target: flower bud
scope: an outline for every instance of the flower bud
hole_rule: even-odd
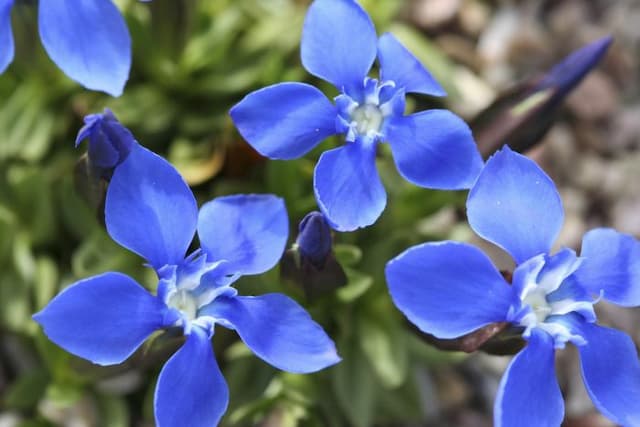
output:
[[[89,145],[87,153],[80,157],[75,167],[74,176],[74,182],[76,189],[83,199],[95,210],[100,221],[104,224],[104,206],[107,187],[115,168],[125,160],[137,142],[130,131],[121,124],[109,109],[105,109],[104,113],[87,115],[84,119],[85,124],[78,133],[75,143],[76,148],[85,139],[89,139]]]
[[[323,215],[320,212],[314,211],[305,216],[299,225],[299,234],[296,241],[301,256],[306,258],[316,267],[320,269],[324,266],[327,258],[331,252],[332,246],[331,228]]]
[[[331,229],[325,217],[320,212],[314,211],[305,216],[299,225],[299,234],[293,247],[286,251],[280,263],[280,270],[282,278],[290,281],[303,290],[308,299],[312,299],[329,294],[347,283],[346,273],[333,254]]]
[[[99,177],[109,179],[112,174],[115,167],[124,161],[129,154],[133,146],[136,142],[131,132],[120,123],[115,116],[109,109],[105,109],[104,113],[87,115],[84,119],[85,124],[80,130],[75,142],[76,147],[85,139],[89,138],[88,159],[90,166]]]
[[[489,157],[506,143],[517,152],[524,152],[539,143],[555,121],[560,107],[567,96],[598,63],[603,57],[613,40],[611,35],[597,40],[573,52],[543,75],[533,76],[500,95],[497,100],[472,120],[470,124],[480,152],[485,159]]]

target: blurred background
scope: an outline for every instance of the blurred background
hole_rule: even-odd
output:
[[[12,15],[18,57],[0,80],[0,427],[91,426],[153,426],[152,396],[159,370],[177,343],[168,338],[152,341],[123,365],[103,369],[71,356],[48,341],[30,317],[64,287],[86,276],[112,270],[126,272],[155,290],[154,277],[139,258],[111,241],[93,210],[74,188],[74,165],[85,149],[72,147],[84,116],[109,107],[142,144],[173,161],[202,202],[227,193],[272,192],[285,198],[291,222],[291,243],[295,238],[299,219],[316,208],[312,190],[312,172],[319,153],[339,142],[330,139],[303,159],[285,162],[262,159],[238,136],[226,112],[249,91],[280,81],[307,81],[319,85],[331,97],[336,90],[312,78],[300,66],[299,41],[308,0],[155,0],[151,3],[116,1],[127,18],[134,45],[132,74],[123,96],[117,99],[84,90],[64,76],[46,56],[38,40],[36,1],[18,1]],[[411,245],[431,240],[453,239],[482,244],[464,222],[465,192],[432,192],[410,185],[398,175],[387,147],[382,147],[377,164],[389,195],[388,207],[376,225],[354,233],[335,235],[335,256],[347,272],[347,285],[310,300],[298,283],[281,279],[278,270],[237,282],[242,294],[284,292],[304,304],[335,340],[344,362],[317,374],[301,376],[280,372],[253,356],[232,332],[220,328],[214,339],[217,357],[230,388],[230,404],[223,426],[294,427],[298,426],[491,427],[492,406],[499,379],[510,358],[479,353],[441,352],[411,330],[389,300],[383,273],[385,262]],[[606,225],[640,237],[640,72],[637,59],[640,48],[640,3],[636,0],[539,0],[513,1],[449,0],[362,0],[380,32],[391,31],[417,55],[448,91],[448,98],[409,97],[411,111],[444,106],[471,121],[514,85],[541,73],[576,48],[610,33],[616,38],[603,61],[568,98],[554,125],[529,153],[554,177],[563,197],[567,219],[558,244],[578,249],[584,231]],[[612,426],[595,412],[582,385],[575,350],[567,349],[559,355],[558,372],[567,405],[566,427]],[[640,310],[615,308],[599,303],[600,322],[622,328],[640,342]],[[510,268],[506,256],[489,247],[500,266]]]

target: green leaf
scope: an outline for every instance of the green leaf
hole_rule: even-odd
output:
[[[78,192],[74,186],[71,171],[67,170],[64,177],[55,185],[56,195],[56,204],[62,224],[69,233],[78,240],[85,240],[98,226],[97,218],[103,214],[93,210],[85,200],[81,199]],[[102,202],[96,199],[102,199],[102,193],[98,194],[91,194],[92,202],[97,205]],[[97,188],[87,186],[91,191],[95,192]]]
[[[275,369],[254,357],[242,357],[229,361],[225,366],[225,376],[230,392],[230,396],[236,396],[231,402],[231,408],[238,408],[245,404],[251,406],[253,401],[260,400],[263,396],[265,391],[276,373]]]
[[[42,309],[53,297],[56,291],[58,280],[58,268],[54,261],[48,257],[41,257],[36,260],[36,266],[35,285],[33,290],[35,298],[36,310]]]
[[[8,98],[3,101],[3,107],[0,111],[0,156],[0,160],[8,158],[18,158],[32,162],[39,160],[43,157],[53,138],[56,118],[45,109],[46,96],[50,94],[38,79],[27,79],[16,87]]]
[[[36,245],[52,241],[57,231],[55,225],[56,221],[50,181],[47,175],[41,168],[28,166],[16,165],[8,169],[7,175],[11,196],[10,200],[11,206],[19,220],[21,228],[28,232],[29,240]]]
[[[20,276],[24,284],[31,284],[33,280],[36,267],[35,264],[35,259],[32,252],[31,243],[27,234],[23,232],[18,235],[15,240],[13,253],[14,257],[14,264],[15,270]]]
[[[268,161],[265,166],[266,191],[281,195],[285,200],[288,207],[293,207],[300,202],[300,200],[307,192],[311,176],[306,177],[301,169],[301,163],[298,161]]]
[[[403,5],[404,1],[402,0],[363,0],[362,3],[363,8],[368,12],[378,29],[385,26],[392,19],[398,14]]]
[[[356,427],[370,427],[372,423],[376,400],[376,390],[375,377],[364,356],[355,342],[343,340],[342,344],[337,347],[341,349],[342,361],[331,369],[333,390],[340,406],[352,425]]]
[[[24,332],[30,323],[31,309],[29,302],[29,296],[28,287],[22,279],[12,271],[4,271],[0,277],[0,324],[12,331]]]
[[[45,398],[60,408],[70,407],[77,403],[82,398],[85,393],[84,389],[75,385],[65,384],[51,384],[46,388]]]
[[[335,292],[339,300],[345,303],[350,303],[354,301],[364,294],[373,284],[373,278],[368,275],[352,269],[344,269],[348,279],[346,286],[340,288]]]
[[[75,372],[72,366],[75,357],[61,348],[51,341],[42,333],[34,334],[34,343],[43,362],[51,378],[51,384],[50,388],[56,385],[60,385],[64,388],[70,388],[80,389],[83,383],[83,379]],[[31,321],[31,324],[38,326],[35,322]]]
[[[101,395],[97,400],[99,408],[100,418],[100,427],[126,427],[130,425],[128,407],[124,399],[118,397],[107,395]]]
[[[0,203],[0,236],[3,236],[0,239],[0,267],[9,258],[12,253],[14,241],[14,235],[16,231],[17,218],[9,208]],[[0,187],[0,193],[4,190]]]
[[[352,266],[358,263],[362,258],[362,250],[358,247],[354,245],[346,244],[334,244],[334,252],[337,260],[344,266]]]
[[[383,386],[390,389],[396,388],[403,384],[406,379],[408,363],[408,350],[403,325],[396,322],[389,317],[381,318],[364,317],[359,319],[357,332],[362,350]]]
[[[131,267],[137,258],[137,266],[142,263],[138,257],[128,253],[108,236],[104,230],[96,228],[76,250],[71,258],[73,275],[78,278],[87,277],[107,271],[127,271],[132,274]]]
[[[44,394],[49,381],[49,377],[46,370],[39,369],[33,371],[22,373],[13,384],[10,385],[6,392],[4,400],[5,405],[9,408],[25,411],[35,408],[41,398]]]

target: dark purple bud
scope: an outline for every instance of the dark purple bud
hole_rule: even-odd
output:
[[[591,43],[573,52],[544,75],[531,77],[502,94],[496,101],[470,122],[480,153],[487,158],[506,143],[515,151],[524,152],[540,142],[555,120],[560,106],[566,97],[597,64],[602,58],[613,40],[611,36],[607,36]]]
[[[319,212],[314,211],[307,214],[299,224],[299,234],[296,240],[299,252],[303,258],[307,258],[311,263],[319,269],[323,267],[327,258],[331,252],[332,248],[332,242],[331,229],[323,214]]]
[[[333,254],[331,229],[323,214],[314,210],[305,216],[299,225],[299,234],[292,249],[286,251],[280,263],[280,272],[283,279],[289,280],[304,290],[307,298],[312,299],[331,293],[347,283],[347,277],[342,267]]]
[[[591,43],[579,49],[574,51],[557,64],[545,75],[539,81],[534,90],[538,91],[553,88],[558,90],[554,95],[556,97],[562,97],[572,90],[600,61],[613,41],[612,36],[606,36]]]
[[[89,138],[88,158],[90,165],[98,170],[98,174],[105,178],[110,178],[113,170],[116,166],[124,161],[129,154],[136,141],[131,132],[120,123],[115,116],[109,109],[105,109],[104,113],[87,115],[84,119],[85,124],[80,130],[75,142],[76,147],[85,139]]]
[[[115,168],[126,159],[136,142],[131,132],[121,124],[109,109],[105,109],[104,113],[87,115],[84,119],[85,125],[79,130],[75,143],[76,148],[85,139],[89,139],[89,146],[86,154],[81,157],[76,164],[74,176],[74,182],[76,189],[84,200],[95,210],[99,220],[104,224],[104,205],[107,187]]]

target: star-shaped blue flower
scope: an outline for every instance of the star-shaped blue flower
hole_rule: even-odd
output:
[[[234,329],[253,352],[272,365],[289,372],[304,373],[317,371],[339,361],[333,342],[301,306],[283,294],[241,297],[231,285],[241,275],[262,273],[275,265],[284,251],[288,233],[288,220],[283,200],[271,195],[247,195],[220,197],[203,205],[199,212],[192,192],[177,171],[161,157],[136,144],[125,161],[115,169],[106,195],[105,220],[108,232],[115,241],[144,258],[157,273],[159,281],[156,297],[127,276],[113,271],[79,281],[64,290],[34,317],[49,338],[69,352],[98,364],[107,365],[122,363],[156,330],[178,326],[182,328],[187,338],[185,344],[166,363],[159,376],[154,402],[157,425],[161,427],[211,427],[217,424],[227,407],[228,389],[215,360],[210,340],[216,324]],[[185,257],[197,229],[202,248]]]
[[[38,24],[41,40],[48,55],[67,76],[89,89],[102,91],[114,96],[121,95],[129,74],[131,63],[131,41],[125,21],[111,0],[79,0],[73,1],[51,0],[39,0]],[[14,58],[14,43],[11,25],[11,10],[15,0],[0,0],[0,73],[4,72]]]
[[[429,110],[404,117],[405,93],[419,93],[442,97],[446,93],[418,60],[389,32],[378,38],[371,20],[364,10],[353,0],[317,0],[312,3],[305,19],[301,45],[302,64],[310,73],[331,83],[341,92],[333,104],[315,87],[301,83],[280,83],[249,94],[231,110],[230,114],[242,136],[261,154],[274,159],[292,159],[303,155],[332,134],[344,134],[347,138],[344,146],[323,153],[315,169],[314,184],[316,199],[321,210],[336,230],[349,231],[372,224],[381,215],[386,203],[386,194],[376,170],[375,161],[377,143],[389,141],[399,172],[410,182],[424,187],[449,190],[470,188],[483,165],[469,128],[460,118],[445,110]],[[380,80],[369,78],[368,74],[377,56],[380,66]]]
[[[558,427],[564,416],[563,398],[555,375],[554,358],[555,349],[564,347],[567,342],[575,343],[580,353],[583,379],[594,404],[603,414],[617,424],[627,426],[640,426],[640,365],[635,345],[623,332],[597,325],[593,306],[599,298],[624,306],[640,306],[640,243],[631,236],[603,228],[591,230],[584,237],[580,256],[565,248],[553,255],[548,255],[563,223],[563,209],[559,195],[552,181],[532,160],[504,148],[489,160],[470,193],[467,203],[469,223],[480,236],[506,250],[517,263],[511,284],[507,283],[485,254],[471,245],[449,241],[419,245],[409,249],[388,263],[385,275],[395,304],[422,331],[443,339],[456,338],[494,322],[510,322],[529,343],[512,361],[501,381],[494,408],[494,424],[498,427]]]

